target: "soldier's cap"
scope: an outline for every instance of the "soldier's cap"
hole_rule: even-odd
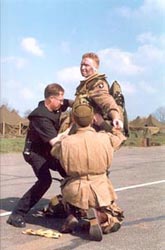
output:
[[[93,108],[87,103],[79,103],[81,104],[73,105],[72,112],[75,122],[81,127],[85,127],[90,125],[92,122],[94,114],[93,112]]]

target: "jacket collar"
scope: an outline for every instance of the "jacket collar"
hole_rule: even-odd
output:
[[[83,132],[90,131],[95,132],[95,129],[90,126],[86,127],[79,127],[77,131],[77,133],[82,133]]]

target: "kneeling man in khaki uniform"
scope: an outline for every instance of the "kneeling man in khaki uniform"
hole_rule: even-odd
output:
[[[98,241],[102,240],[102,234],[105,234],[118,231],[124,218],[122,209],[117,206],[115,202],[117,197],[111,182],[108,177],[109,168],[112,162],[114,151],[118,149],[121,144],[127,138],[118,130],[114,129],[113,133],[97,132],[90,126],[93,122],[97,123],[100,115],[94,115],[92,107],[85,103],[81,103],[73,107],[73,119],[79,128],[76,134],[66,136],[55,144],[51,152],[54,157],[58,158],[67,175],[62,184],[61,188],[64,204],[68,215],[61,231],[64,233],[72,232],[76,228],[81,226],[89,230],[90,239]]]

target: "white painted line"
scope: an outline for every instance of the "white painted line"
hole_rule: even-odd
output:
[[[146,183],[135,185],[124,187],[115,189],[115,191],[121,191],[131,189],[142,187],[152,185],[160,184],[161,183],[165,183],[165,180],[161,180],[159,181],[158,181]]]
[[[118,188],[114,190],[116,191],[121,191],[131,189],[142,187],[147,186],[154,185],[162,183],[165,183],[165,180],[162,180],[158,181],[146,183],[135,185],[124,187]],[[8,212],[0,213],[0,217],[2,217],[7,216],[11,214],[11,211]]]
[[[11,210],[10,212],[6,212],[0,213],[0,217],[7,216],[11,214]]]

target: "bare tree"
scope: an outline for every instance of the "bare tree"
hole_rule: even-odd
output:
[[[155,117],[161,122],[165,123],[165,106],[161,106],[163,107],[160,107],[157,109],[156,110],[153,114],[154,118]]]

